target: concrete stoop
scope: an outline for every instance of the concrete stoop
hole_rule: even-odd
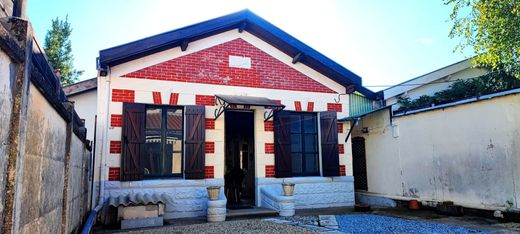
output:
[[[255,208],[243,209],[228,209],[227,212],[226,217],[229,218],[248,218],[266,216],[278,216],[278,211],[266,208],[260,207],[253,207]]]

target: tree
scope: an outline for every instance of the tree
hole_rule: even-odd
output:
[[[467,47],[472,47],[476,54],[474,62],[477,66],[484,67],[496,71],[504,71],[520,79],[520,0],[445,0],[445,5],[453,5],[453,10],[450,16],[453,26],[449,34],[450,38],[462,37],[461,41],[455,50],[462,50]]]
[[[64,21],[57,18],[52,21],[52,25],[50,30],[48,30],[45,37],[44,46],[48,60],[56,71],[56,72],[60,74],[60,81],[62,85],[66,85],[74,83],[78,80],[78,77],[85,71],[74,69],[73,64],[74,59],[72,53],[70,37],[72,30],[70,23],[68,21],[68,17],[66,17]]]

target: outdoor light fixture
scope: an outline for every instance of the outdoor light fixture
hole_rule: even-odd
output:
[[[367,127],[363,127],[362,130],[363,133],[369,133],[369,128]]]

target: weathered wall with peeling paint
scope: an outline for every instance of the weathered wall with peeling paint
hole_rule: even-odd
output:
[[[59,84],[59,80],[53,72],[45,57],[41,45],[35,38],[29,22],[22,18],[0,18],[0,98],[0,195],[1,233],[70,233],[78,231],[90,209],[89,201],[90,191],[91,155],[89,142],[86,138],[84,126]]]
[[[28,130],[26,140],[26,146],[23,175],[23,185],[20,222],[20,229],[22,233],[59,233],[61,228],[62,203],[64,180],[64,168],[65,146],[64,142],[66,138],[66,122],[59,116],[35,87],[31,86],[30,90],[28,112]]]
[[[32,84],[29,91],[28,120],[28,127],[24,160],[23,178],[22,182],[20,228],[21,233],[61,233],[65,164],[66,149],[65,144],[67,124],[42,95],[38,89]],[[68,233],[78,228],[88,211],[89,182],[88,171],[90,161],[90,152],[86,149],[85,144],[73,133],[71,137],[70,169],[68,174],[67,221],[66,233]]]
[[[430,201],[452,201],[460,205],[483,209],[503,209],[520,207],[520,171],[520,105],[520,94],[509,95],[457,106],[398,117],[394,117],[391,121],[387,110],[377,112],[364,118],[354,129],[352,137],[365,137],[368,180],[368,192],[391,197],[407,199],[414,198]],[[368,127],[369,133],[360,132],[363,127]]]
[[[4,156],[8,154],[9,131],[10,125],[11,110],[13,102],[12,91],[11,79],[9,79],[10,75],[11,77],[10,70],[12,63],[11,59],[2,51],[0,51],[0,119],[0,129],[3,129],[0,132],[0,176],[0,198],[0,221],[3,217],[1,214],[3,214],[4,207],[4,198],[5,178],[4,176],[6,168],[6,157]]]

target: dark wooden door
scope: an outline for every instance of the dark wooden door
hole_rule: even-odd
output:
[[[365,139],[362,137],[353,137],[352,140],[353,167],[353,174],[355,183],[354,185],[356,190],[368,190],[367,181],[367,171],[366,162]]]

